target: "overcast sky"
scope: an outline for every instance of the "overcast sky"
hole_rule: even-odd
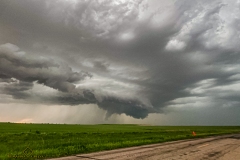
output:
[[[0,0],[0,121],[19,122],[52,123],[78,123],[85,124],[108,123],[136,123],[158,125],[240,125],[240,0],[85,0]]]

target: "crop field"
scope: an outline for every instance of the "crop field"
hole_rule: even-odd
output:
[[[28,124],[6,123],[0,123],[0,159],[41,159],[71,155],[82,153],[86,153],[105,150],[134,146],[157,143],[176,140],[185,139],[196,138],[223,134],[236,133],[240,133],[240,126],[236,127],[232,126],[226,127],[214,126],[216,127],[206,126],[155,126],[133,125],[76,125],[54,124]],[[196,134],[196,136],[192,135],[193,130]]]

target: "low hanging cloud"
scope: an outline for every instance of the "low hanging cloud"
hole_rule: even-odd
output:
[[[121,97],[121,95],[111,93],[107,93],[103,89],[100,94],[97,88],[91,87],[92,86],[87,87],[80,83],[86,78],[90,79],[92,75],[86,72],[74,72],[71,68],[66,65],[62,64],[62,65],[57,64],[52,61],[35,57],[26,58],[23,53],[17,46],[8,43],[0,46],[0,64],[1,82],[5,83],[2,88],[2,93],[12,95],[16,99],[31,99],[33,95],[29,90],[33,91],[34,82],[54,89],[60,92],[56,95],[52,95],[51,99],[48,97],[41,96],[40,100],[44,101],[46,100],[50,103],[56,103],[69,105],[88,104],[92,103],[97,104],[101,108],[103,108],[108,111],[107,117],[114,113],[125,113],[129,115],[133,116],[137,118],[144,118],[152,110],[147,108],[148,106],[142,103],[142,101],[137,98],[129,97]],[[135,110],[140,111],[135,114]],[[78,87],[75,86],[78,84]]]
[[[18,83],[19,87],[24,90],[28,90],[28,87],[23,87],[28,85],[31,86],[31,84],[26,84],[36,81],[39,83],[53,88],[64,92],[68,92],[73,91],[75,87],[73,83],[83,80],[85,78],[91,76],[87,73],[81,72],[73,72],[71,68],[63,65],[61,66],[53,63],[49,60],[33,58],[26,59],[23,53],[21,56],[21,52],[18,52],[18,47],[12,44],[8,44],[0,45],[0,66],[1,78],[8,79],[15,78],[23,82]],[[18,89],[18,87],[11,87],[14,88]]]
[[[11,95],[16,99],[30,102],[68,105],[89,104],[96,104],[101,108],[107,111],[106,118],[114,114],[125,114],[137,118],[145,118],[151,113],[162,113],[169,108],[174,112],[174,108],[185,106],[195,106],[204,108],[235,107],[239,107],[240,75],[239,65],[240,59],[240,49],[239,45],[240,37],[240,3],[236,0],[184,0],[180,1],[168,0],[145,0],[117,1],[103,0],[69,1],[63,0],[55,1],[39,0],[33,1],[28,0],[24,1],[0,1],[0,6],[4,6],[8,9],[2,10],[0,31],[4,34],[0,37],[0,72],[1,94]],[[37,91],[44,88],[44,95]],[[22,36],[21,42],[17,39]]]

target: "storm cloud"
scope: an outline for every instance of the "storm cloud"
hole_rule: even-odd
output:
[[[121,0],[112,1],[108,0],[85,1],[71,0],[30,0],[18,1],[10,0],[0,2],[0,34],[0,95],[11,95],[13,100],[21,100],[21,103],[45,103],[51,105],[74,105],[95,104],[100,108],[106,110],[106,118],[110,118],[114,114],[123,114],[139,119],[144,119],[150,114],[160,114],[174,112],[183,107],[194,107],[218,111],[224,108],[239,108],[240,100],[240,24],[240,3],[236,0],[183,0],[179,1],[169,0],[133,0],[129,1]]]

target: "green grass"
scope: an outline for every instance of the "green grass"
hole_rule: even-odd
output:
[[[109,150],[118,148],[142,145],[176,140],[194,138],[233,133],[240,133],[240,127],[232,127],[192,126],[151,126],[129,125],[75,125],[53,124],[27,124],[5,123],[0,123],[0,159],[40,159],[54,157],[58,157],[82,153],[86,153],[104,150]],[[26,154],[22,153],[27,147],[33,152]],[[192,131],[196,132],[197,136],[194,137],[191,135]],[[36,158],[29,158],[32,156]]]

